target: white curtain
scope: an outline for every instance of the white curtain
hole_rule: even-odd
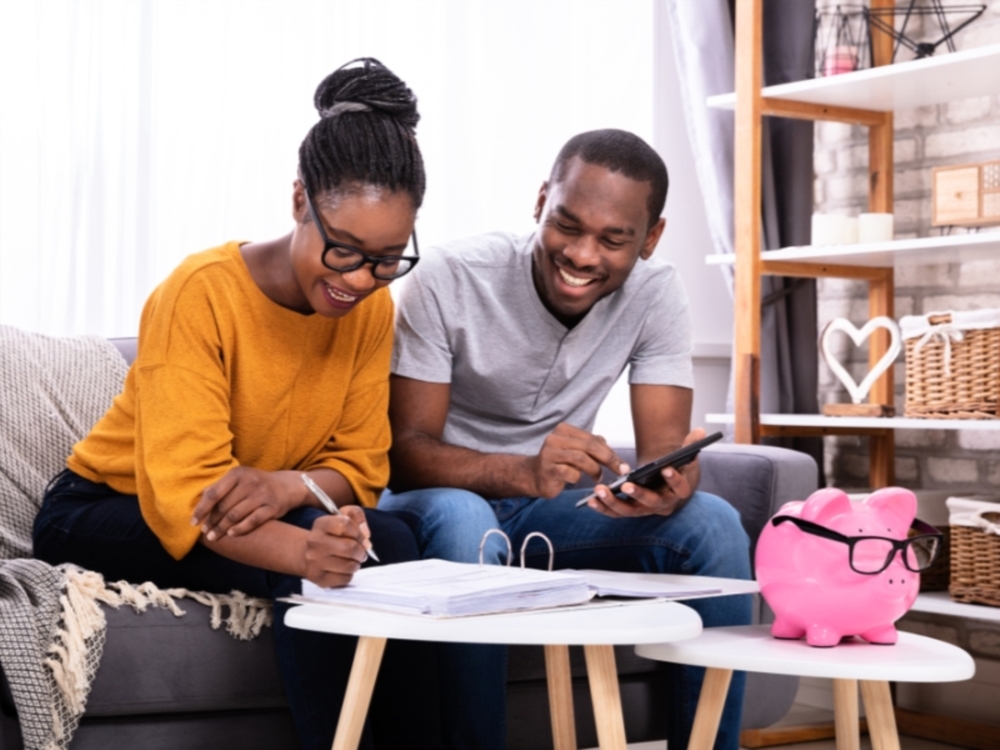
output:
[[[733,233],[733,175],[734,115],[732,111],[709,108],[706,104],[707,97],[733,92],[735,86],[732,24],[727,0],[664,0],[678,73],[682,82],[681,97],[699,183],[703,194],[714,253],[719,254],[734,254]],[[733,266],[727,265],[721,267],[732,294]]]
[[[152,289],[185,255],[231,239],[268,239],[290,230],[290,197],[299,143],[316,118],[311,99],[318,81],[342,63],[361,55],[377,56],[415,89],[423,117],[418,132],[428,169],[428,195],[417,225],[422,246],[481,231],[530,229],[533,200],[560,145],[574,133],[598,127],[621,127],[652,141],[652,0],[238,0],[3,0],[0,4],[0,323],[53,334],[135,335],[142,304]]]

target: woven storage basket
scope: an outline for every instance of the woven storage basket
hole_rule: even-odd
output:
[[[964,498],[950,498],[947,502],[951,515],[951,571],[949,593],[955,601],[983,604],[1000,607],[1000,503],[983,502]]]
[[[938,529],[942,535],[941,548],[938,556],[930,568],[920,573],[920,584],[919,591],[924,592],[948,591],[950,584],[950,565],[951,531],[949,526],[939,526]]]
[[[972,419],[1000,419],[1000,310],[980,310],[966,313],[935,313],[925,316],[907,316],[901,320],[905,345],[906,373],[904,413],[906,417]],[[995,317],[996,325],[989,327]]]

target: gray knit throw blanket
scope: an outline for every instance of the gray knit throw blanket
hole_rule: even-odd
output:
[[[54,338],[0,325],[0,634],[0,661],[12,692],[26,750],[65,750],[80,720],[104,644],[106,622],[99,602],[115,608],[125,603],[140,612],[150,605],[166,607],[181,616],[175,598],[185,596],[212,607],[211,626],[216,629],[224,623],[232,636],[243,639],[255,637],[270,620],[270,603],[235,592],[220,595],[176,589],[161,590],[150,583],[132,585],[125,582],[105,583],[101,575],[69,565],[52,566],[32,558],[31,530],[48,481],[62,469],[74,443],[83,438],[121,390],[128,366],[111,343],[99,337]]]

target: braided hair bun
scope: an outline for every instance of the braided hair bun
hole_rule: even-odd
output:
[[[374,58],[359,58],[340,67],[321,82],[315,93],[314,102],[321,118],[308,133],[299,149],[299,169],[307,189],[314,197],[324,192],[361,184],[408,191],[416,209],[421,205],[426,182],[422,158],[415,137],[415,128],[419,118],[415,96],[402,80]]]
[[[346,64],[329,75],[318,87],[314,97],[314,104],[322,117],[331,116],[331,112],[339,105],[363,105],[355,111],[373,110],[384,113],[394,118],[410,130],[414,130],[419,119],[416,104],[416,96],[407,85],[375,58],[359,58]]]

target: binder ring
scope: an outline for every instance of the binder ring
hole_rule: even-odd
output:
[[[484,564],[483,559],[484,548],[487,538],[492,534],[500,534],[504,539],[507,546],[507,553],[506,566],[509,567],[512,559],[512,546],[510,538],[500,529],[494,528],[486,531],[482,536],[479,547],[479,565],[482,566]]]
[[[550,539],[543,533],[539,531],[535,531],[528,534],[523,541],[520,553],[521,568],[525,568],[525,553],[529,542],[532,537],[538,537],[544,540],[548,546],[549,550],[549,559],[548,570],[552,572],[554,561],[554,548]]]

